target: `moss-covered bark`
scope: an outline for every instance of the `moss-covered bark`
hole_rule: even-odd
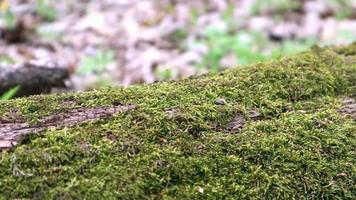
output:
[[[37,125],[45,116],[68,112],[74,109],[116,105],[135,105],[134,109],[115,114],[113,118],[80,123],[75,126],[47,129],[41,134],[28,135],[13,149],[0,153],[0,199],[28,198],[41,199],[225,199],[354,199],[356,195],[356,122],[352,117],[343,115],[338,112],[344,98],[356,98],[356,43],[349,46],[333,48],[315,48],[311,51],[294,56],[277,60],[229,70],[215,75],[207,75],[174,82],[168,82],[125,88],[111,88],[85,93],[33,97],[1,102],[0,116],[11,118],[14,114],[30,124]],[[242,116],[244,123],[238,129],[228,128],[236,116]],[[258,114],[258,119],[250,113]]]

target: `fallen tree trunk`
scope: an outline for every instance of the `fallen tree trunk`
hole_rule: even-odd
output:
[[[137,199],[150,198],[165,199],[169,198],[186,199],[221,199],[225,198],[240,199],[290,199],[294,198],[317,199],[351,199],[355,198],[356,172],[355,164],[356,126],[355,116],[356,80],[356,43],[350,46],[333,48],[315,48],[311,51],[290,57],[226,71],[218,74],[201,76],[174,82],[168,82],[125,88],[111,88],[85,93],[74,93],[62,95],[38,96],[10,101],[2,101],[0,105],[0,139],[3,143],[0,166],[0,199],[30,198],[49,199],[57,198],[90,199]]]
[[[67,69],[60,67],[55,67],[41,66],[29,63],[17,66],[0,66],[0,95],[17,86],[21,86],[19,90],[16,94],[17,97],[24,96],[39,94],[43,94],[50,93],[51,89],[55,87],[65,87],[65,80],[69,78],[69,72]]]

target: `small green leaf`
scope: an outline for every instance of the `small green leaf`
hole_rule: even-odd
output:
[[[14,97],[21,87],[22,86],[17,86],[12,88],[6,92],[1,96],[0,95],[0,100],[8,100]]]

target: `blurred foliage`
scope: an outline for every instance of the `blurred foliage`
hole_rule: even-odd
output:
[[[352,4],[354,0],[326,0],[327,4],[331,7],[335,7],[338,8],[339,12],[336,13],[335,18],[340,20],[341,19],[345,19],[349,17],[353,14],[352,5]]]
[[[234,35],[231,35],[227,33],[214,30],[207,30],[206,35],[206,40],[202,41],[207,44],[209,48],[208,53],[204,56],[203,63],[200,65],[209,67],[212,72],[217,72],[219,69],[220,61],[224,56],[230,52],[234,53],[238,58],[239,64],[243,64],[250,63],[256,61],[264,60],[265,56],[259,50],[265,42],[261,34],[252,32],[248,32],[244,31],[238,32]],[[258,47],[256,44],[262,45]]]
[[[53,6],[51,6],[51,2],[47,0],[36,0],[34,7],[35,12],[45,21],[51,22],[56,20],[57,14],[57,13]],[[4,0],[0,1],[0,18],[1,18],[5,21],[5,25],[7,28],[11,28],[15,27],[17,22],[17,18],[13,11],[12,11],[9,0]]]
[[[183,39],[186,39],[189,34],[188,31],[182,28],[180,29],[179,29],[173,32],[173,33],[169,35],[170,39],[170,41],[172,41],[174,43],[179,44],[183,44],[180,42],[185,40]]]
[[[35,8],[36,12],[46,21],[54,21],[56,19],[57,15],[57,13],[55,9],[50,5],[50,1],[44,0],[37,0]]]
[[[252,15],[259,15],[265,13],[284,13],[292,10],[296,10],[301,8],[302,6],[302,1],[288,0],[265,0],[263,1],[255,1],[250,11]],[[354,0],[325,0],[327,5],[328,6],[336,9],[335,18],[338,19],[344,19],[349,17],[352,16],[353,12],[352,8],[352,4]]]
[[[77,73],[84,75],[87,74],[97,73],[99,74],[106,70],[107,65],[114,62],[114,54],[112,51],[106,50],[99,50],[93,55],[87,56],[83,58],[79,67],[77,71]]]
[[[156,77],[160,80],[170,80],[173,76],[173,72],[171,70],[167,69],[158,69],[158,67],[155,71],[155,73]]]
[[[8,100],[13,98],[20,89],[21,87],[19,86],[15,86],[17,87],[14,87],[9,90],[0,96],[0,100]]]
[[[208,51],[203,57],[202,62],[197,64],[197,68],[206,68],[213,72],[218,72],[221,68],[226,66],[221,66],[222,60],[227,55],[232,55],[236,58],[237,64],[247,64],[277,57],[287,54],[292,54],[306,50],[315,44],[320,43],[317,39],[293,40],[285,40],[277,43],[270,40],[266,34],[262,32],[256,32],[245,30],[241,30],[242,20],[237,20],[234,17],[234,4],[230,2],[230,6],[224,11],[220,13],[228,30],[220,29],[213,27],[208,27],[205,31],[203,35],[199,35],[198,43],[208,47]],[[87,75],[92,74],[96,75],[98,80],[104,85],[108,84],[108,80],[103,78],[109,64],[114,63],[116,59],[113,52],[109,50],[99,50],[94,53],[82,57],[81,61],[76,73],[80,75]],[[301,9],[303,2],[292,0],[266,0],[262,1],[254,1],[253,5],[250,11],[251,15],[262,15],[268,17],[280,17],[284,13]],[[39,15],[43,21],[53,21],[58,20],[58,13],[54,7],[55,1],[45,0],[34,0],[33,11]],[[337,19],[344,19],[349,17],[353,14],[352,7],[353,0],[325,0],[328,6],[335,8],[336,13],[333,13]],[[16,16],[11,9],[10,0],[0,0],[0,17],[5,23],[7,27],[14,27],[17,21]],[[185,41],[191,33],[189,28],[181,28],[169,35],[171,41],[177,45],[182,51],[186,50]],[[62,34],[39,26],[36,29],[39,37],[54,40],[60,40]],[[168,69],[156,69],[155,74],[158,79],[165,80],[176,78],[174,73]],[[206,13],[198,8],[192,8],[190,12],[191,24],[193,26],[197,25],[198,19]],[[351,42],[356,40],[356,36],[347,31],[339,31],[338,37]],[[4,63],[16,63],[9,57],[0,55],[0,61]],[[174,10],[173,4],[170,4],[165,8],[168,13],[172,13]]]
[[[256,15],[258,15],[268,11],[272,12],[283,13],[292,10],[297,9],[301,7],[301,3],[300,1],[290,0],[264,0],[262,1],[255,1],[251,9],[251,14]]]
[[[356,41],[356,35],[351,32],[352,31],[346,30],[340,30],[338,33],[338,38],[345,40],[349,43],[353,43],[351,42]]]
[[[0,1],[0,17],[4,19],[5,22],[5,26],[10,29],[15,27],[16,26],[16,22],[17,20],[15,14],[11,11],[9,1],[7,0],[2,0],[4,1]]]
[[[17,62],[9,56],[4,54],[5,55],[0,55],[0,63],[7,64],[14,64]]]
[[[220,67],[220,62],[223,57],[229,53],[233,53],[237,58],[238,62],[237,64],[247,64],[278,57],[282,55],[295,53],[306,50],[316,43],[315,39],[299,40],[296,41],[286,40],[280,43],[271,42],[262,32],[243,31],[239,31],[234,34],[230,34],[225,32],[214,30],[207,30],[205,39],[199,42],[207,44],[209,49],[208,53],[204,57],[203,62],[198,65],[200,67],[207,67],[214,73],[218,71]]]
[[[98,50],[92,55],[88,55],[81,59],[81,63],[76,72],[77,73],[81,75],[95,75],[95,81],[90,84],[89,84],[87,89],[91,89],[103,87],[113,85],[114,81],[112,77],[105,73],[107,69],[109,64],[111,64],[115,62],[114,52],[109,50]]]
[[[46,30],[48,29],[44,29],[40,27],[39,26],[36,30],[36,33],[42,38],[44,38],[48,40],[52,40],[54,41],[59,40],[61,39],[63,35],[57,32]]]

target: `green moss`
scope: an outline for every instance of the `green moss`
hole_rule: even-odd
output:
[[[346,46],[341,46],[333,49],[339,54],[341,54],[347,56],[354,56],[356,53],[356,42],[354,42],[350,45]]]
[[[33,135],[26,138],[14,150],[0,153],[0,198],[10,199],[19,198],[50,199],[62,198],[67,199],[210,199],[282,199],[353,199],[356,194],[356,154],[356,122],[337,113],[341,97],[355,95],[356,78],[355,44],[347,47],[316,49],[295,56],[226,71],[219,74],[194,77],[176,82],[168,82],[124,88],[109,88],[92,92],[33,97],[1,102],[0,109],[1,117],[15,111],[29,122],[35,123],[41,118],[52,113],[80,107],[95,107],[101,105],[111,105],[118,102],[136,104],[136,109],[116,115],[113,119],[82,123],[75,127],[58,130],[47,130],[43,135]],[[228,131],[225,127],[236,114],[241,112],[246,115],[250,109],[259,110],[264,120],[256,121],[247,120],[246,125],[240,132]],[[228,102],[224,105],[214,105],[216,98],[223,98]],[[64,104],[69,101],[73,104]]]

